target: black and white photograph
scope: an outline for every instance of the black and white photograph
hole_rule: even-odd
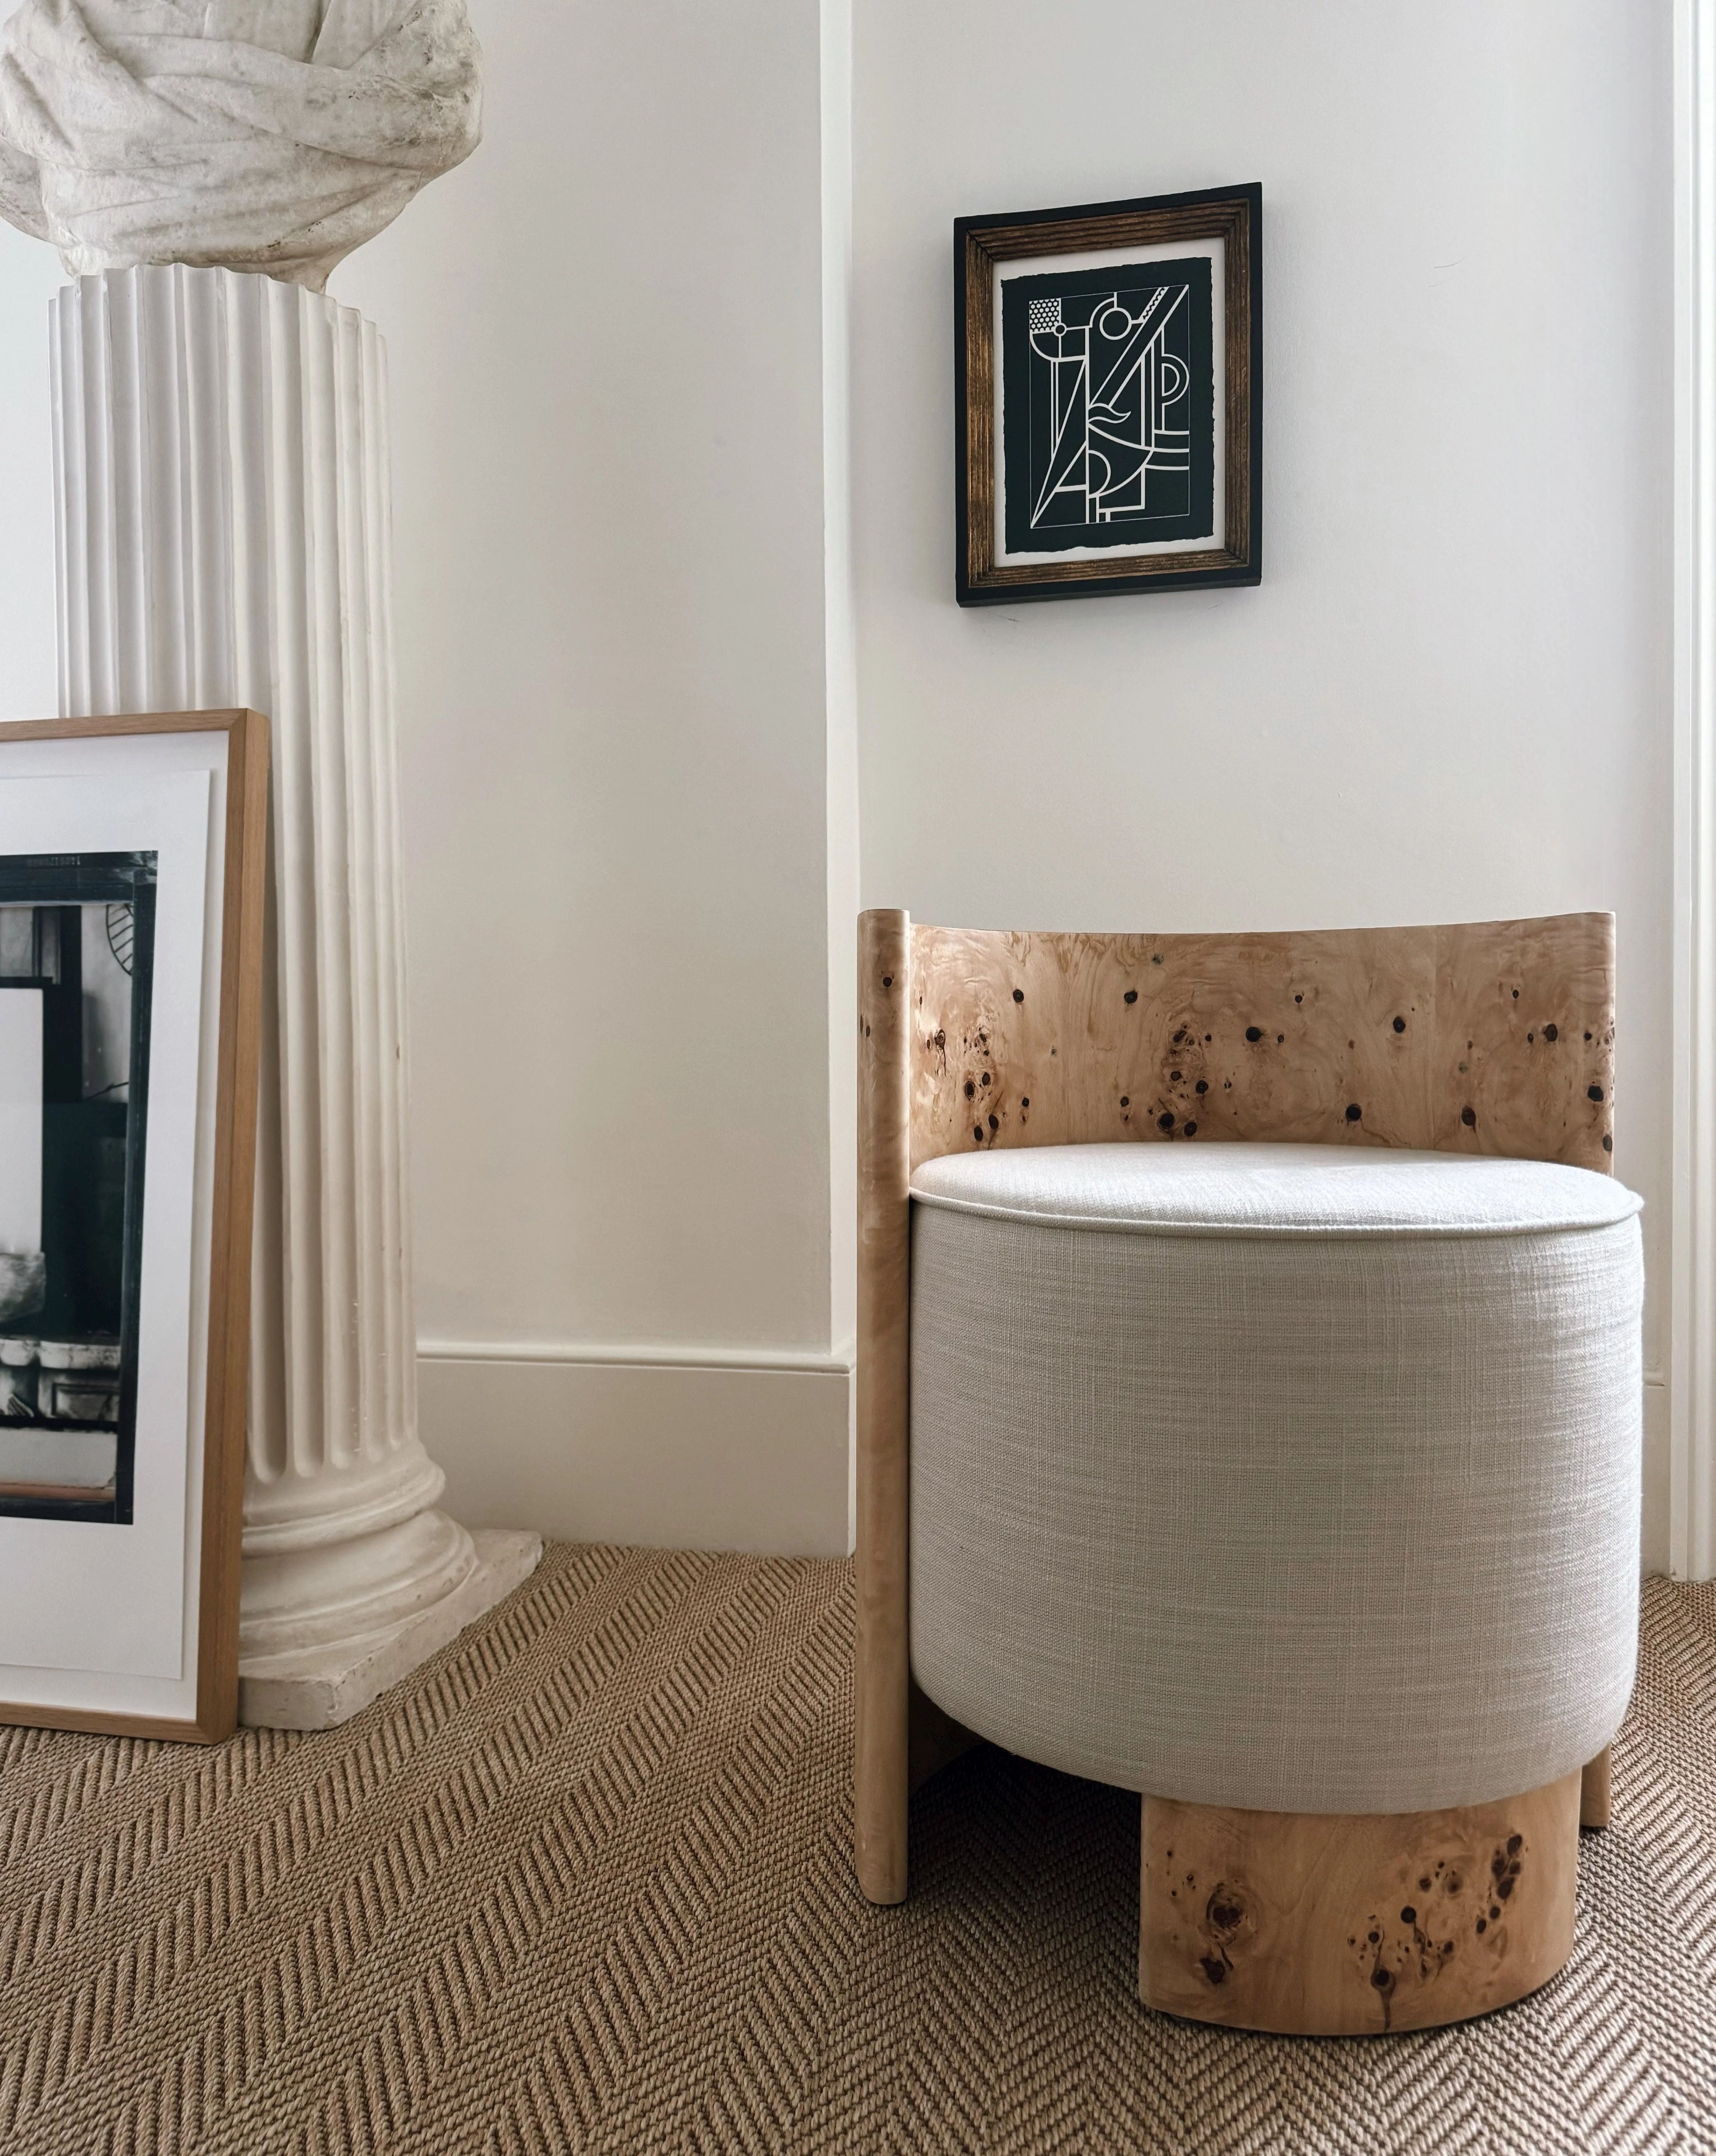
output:
[[[137,1340],[157,856],[141,853],[0,856],[0,1515],[130,1525],[134,1510]]]
[[[1261,187],[1256,186],[999,218],[959,219],[956,225],[958,598],[963,605],[1148,591],[1194,584],[1253,584],[1261,579]]]

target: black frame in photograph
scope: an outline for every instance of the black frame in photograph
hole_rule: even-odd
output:
[[[1114,203],[955,220],[957,598],[967,606],[1261,581],[1261,279],[1259,183]],[[1071,375],[1085,403],[1086,428],[1076,439],[1053,390],[1039,391],[1039,336],[1082,340]],[[1081,509],[1061,467],[1095,441],[1104,444],[1100,506]],[[1164,259],[1161,248],[1221,240],[1223,350],[1212,350],[1210,255]],[[1018,562],[997,560],[997,501],[1006,501],[1008,552],[1026,552],[1020,478],[1030,502],[1031,552],[1066,557]],[[1106,410],[1097,372],[1099,346],[1112,360],[1104,380],[1124,381],[1133,409]],[[995,266],[1040,257],[1056,269],[1004,280],[998,337]],[[1215,445],[1221,442],[1221,542],[1214,542]],[[1153,250],[1133,264],[1115,264],[1117,250]],[[995,425],[998,379],[1004,416]],[[1088,268],[1066,258],[1091,255]]]

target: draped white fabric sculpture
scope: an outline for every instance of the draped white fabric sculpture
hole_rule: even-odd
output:
[[[0,215],[57,247],[70,275],[169,262],[254,270],[321,290],[334,264],[389,223],[424,183],[468,157],[480,136],[480,59],[462,0],[25,0],[0,28]]]

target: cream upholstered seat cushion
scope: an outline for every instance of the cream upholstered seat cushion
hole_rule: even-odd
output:
[[[917,1681],[958,1721],[1015,1751],[1076,1773],[1191,1802],[1294,1811],[1415,1811],[1487,1800],[1543,1785],[1595,1755],[1618,1727],[1633,1681],[1637,1599],[1642,1270],[1636,1196],[1609,1178],[1559,1165],[1353,1147],[1126,1144],[974,1152],[926,1163],[912,1178],[911,1648]]]

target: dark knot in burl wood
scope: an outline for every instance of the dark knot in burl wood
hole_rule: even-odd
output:
[[[1218,1936],[1236,1933],[1243,1922],[1246,1912],[1244,1904],[1225,1881],[1219,1884],[1211,1895],[1206,1907],[1206,1920],[1210,1930]]]

